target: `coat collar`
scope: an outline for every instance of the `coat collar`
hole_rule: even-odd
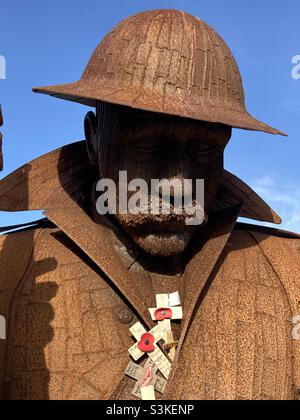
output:
[[[153,301],[153,289],[150,281],[143,281],[143,277],[134,276],[130,275],[128,268],[122,264],[115,250],[116,236],[114,226],[103,216],[103,223],[95,223],[78,204],[71,200],[66,208],[53,208],[45,211],[46,216],[57,226],[95,263],[105,276],[106,281],[124,297],[139,320],[150,329],[155,326],[148,312],[149,302]],[[195,247],[188,263],[182,279],[180,294],[183,298],[184,316],[180,339],[175,360],[173,364],[168,383],[171,384],[179,363],[179,356],[187,334],[192,325],[194,316],[205,295],[205,289],[213,278],[213,273],[218,267],[218,263],[231,235],[240,212],[241,204],[221,211],[213,216],[201,232],[201,238],[197,238],[197,233],[194,239]],[[125,375],[117,385],[111,399],[121,399],[123,387],[127,384],[128,379]],[[167,386],[165,399],[170,391]]]
[[[150,281],[139,282],[138,276],[133,276],[128,272],[129,267],[123,264],[116,250],[120,240],[117,233],[118,229],[104,216],[95,223],[83,209],[75,202],[70,200],[68,206],[45,210],[46,217],[58,227],[95,263],[105,276],[106,280],[113,285],[130,305],[138,316],[151,329],[154,325],[149,315],[148,307],[153,300],[153,289]],[[201,238],[196,234],[193,241],[195,246],[190,256],[182,281],[180,293],[183,298],[186,315],[183,327],[183,339],[189,327],[197,302],[227,243],[239,215],[241,206],[236,206],[220,211],[211,218],[209,222],[201,232]]]
[[[122,296],[138,317],[142,319],[148,328],[152,328],[154,326],[149,313],[147,303],[152,297],[152,286],[148,283],[144,281],[142,287],[137,283],[137,279],[129,273],[128,268],[121,261],[117,251],[116,251],[118,240],[115,232],[115,228],[106,217],[99,219],[97,225],[82,208],[75,202],[71,200],[65,208],[59,207],[45,210],[45,216],[65,233],[90,259],[94,263],[98,266],[107,282],[111,284]]]

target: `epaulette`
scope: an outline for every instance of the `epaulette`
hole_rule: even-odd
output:
[[[287,239],[300,239],[300,234],[295,233],[270,227],[268,227],[260,225],[256,225],[239,222],[236,224],[236,228],[238,229],[252,231],[267,234],[267,235],[279,237]]]

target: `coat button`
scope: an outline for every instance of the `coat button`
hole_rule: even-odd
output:
[[[132,323],[135,317],[134,316],[133,312],[127,308],[123,308],[118,312],[117,316],[119,320],[122,324],[128,324]]]

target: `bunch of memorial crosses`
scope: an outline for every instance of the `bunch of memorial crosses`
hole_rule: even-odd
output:
[[[177,292],[170,294],[162,294],[156,295],[156,308],[149,308],[152,320],[157,322],[156,326],[148,332],[139,321],[129,329],[136,342],[129,350],[130,355],[134,362],[130,361],[125,373],[130,377],[137,381],[133,391],[133,395],[138,398],[144,400],[156,400],[156,392],[163,394],[171,371],[172,363],[175,359],[177,342],[175,342],[172,330],[172,321],[178,320],[182,320],[183,314],[179,293]],[[141,360],[141,364],[136,363]],[[159,344],[162,343],[162,348]]]

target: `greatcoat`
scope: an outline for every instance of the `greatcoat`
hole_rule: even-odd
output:
[[[104,217],[102,223],[94,223],[85,205],[88,201],[88,186],[95,175],[88,164],[83,141],[43,156],[11,174],[0,183],[0,211],[44,210],[46,219],[0,237],[0,314],[7,319],[7,340],[0,340],[0,396],[4,399],[64,399],[98,399],[109,400],[134,399],[132,392],[135,382],[124,374],[129,358],[128,350],[134,342],[128,329],[138,320],[150,329],[154,325],[147,310],[155,304],[155,294],[179,290],[184,310],[184,319],[176,330],[179,346],[165,393],[156,397],[167,400],[195,399],[200,400],[287,400],[300,399],[300,341],[293,337],[293,318],[300,314],[300,236],[292,233],[236,222],[239,216],[267,222],[279,222],[279,218],[262,199],[240,180],[227,172],[211,210],[208,224],[197,232],[185,257],[185,271],[179,274],[168,272],[141,252],[113,222]],[[156,285],[151,281],[156,276]]]

